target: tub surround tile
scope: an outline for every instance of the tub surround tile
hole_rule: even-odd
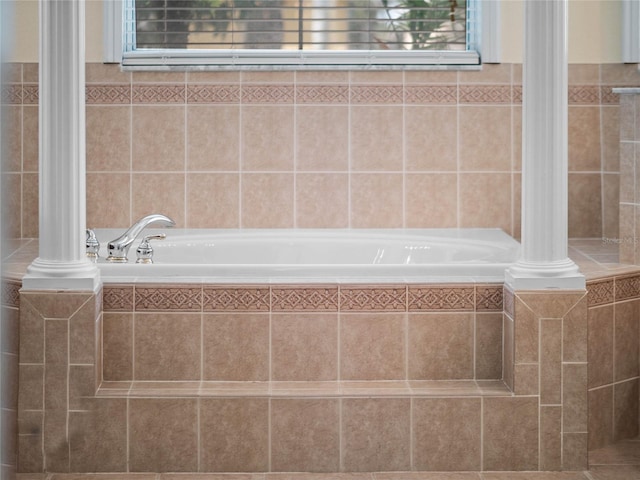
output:
[[[455,228],[458,220],[449,213],[457,210],[458,195],[457,178],[456,173],[416,173],[412,172],[405,175],[405,220],[407,228]],[[425,211],[429,211],[429,215],[425,215]],[[434,209],[432,205],[440,206]]]
[[[129,313],[104,313],[102,325],[102,359],[103,363],[102,374],[102,379],[106,381],[114,381],[133,380],[133,314]]]
[[[344,398],[342,402],[342,417],[341,468],[345,471],[406,471],[411,469],[410,456],[410,399],[354,399]]]
[[[134,321],[134,366],[133,371],[134,379],[155,380],[201,380],[201,342],[202,320],[200,314],[166,314],[154,313],[152,314],[136,314]]]
[[[129,469],[134,472],[165,471],[183,471],[192,472],[197,471],[197,401],[192,399],[130,399],[128,403],[129,433]],[[163,422],[158,422],[157,418],[162,418]]]
[[[86,207],[89,217],[94,219],[89,228],[110,228],[117,227],[122,228],[124,232],[132,223],[130,212],[131,202],[131,176],[127,173],[111,173],[102,172],[98,173],[86,173]],[[98,238],[100,242],[107,242],[111,239]],[[108,198],[107,205],[102,204]]]
[[[339,404],[337,399],[272,399],[271,404],[271,471],[293,471],[336,472],[340,470],[340,432],[338,428]]]
[[[539,464],[541,470],[550,471],[557,471],[562,469],[562,407],[558,406],[544,406],[540,408],[540,455]]]
[[[430,313],[426,314],[410,314],[409,319],[408,374],[410,379],[418,380],[423,379],[443,380],[448,379],[467,379],[474,378],[474,359],[473,336],[474,322],[473,315],[468,313],[451,313],[449,314]]]
[[[483,399],[483,469],[488,471],[497,470],[536,470],[538,465],[538,400],[534,397],[523,397],[501,398],[497,397]]]
[[[132,102],[132,89],[130,84],[87,84],[85,88],[85,99],[86,105],[130,105]],[[137,97],[138,103],[140,103],[140,99]]]
[[[334,314],[277,314],[273,313],[271,321],[271,378],[276,381],[308,381],[337,380],[338,370],[338,316]]]
[[[134,308],[134,285],[124,285],[108,284],[103,286],[103,307],[105,312],[110,311],[118,311],[131,312]]]
[[[240,166],[239,154],[240,150],[240,138],[239,134],[240,118],[240,106],[226,105],[204,106],[197,105],[187,107],[187,169],[191,171],[205,172],[210,171],[238,171]],[[215,134],[211,134],[212,125],[215,129]]]
[[[386,287],[382,286],[376,287],[347,287],[340,287],[340,309],[344,312],[395,311],[406,311],[406,287]]]
[[[132,171],[143,172],[155,172],[178,171],[184,170],[185,156],[185,106],[148,106],[144,105],[132,107],[132,128],[131,137],[137,140],[132,144]]]
[[[186,100],[188,104],[239,104],[241,97],[241,89],[239,85],[232,83],[224,83],[211,85],[205,84],[199,84],[187,83]],[[193,75],[189,71],[188,75]],[[193,79],[199,81],[202,79]]]
[[[615,384],[614,389],[614,442],[625,439],[634,438],[638,435],[639,431],[637,416],[639,401],[639,380],[636,378],[624,382]]]
[[[363,172],[402,171],[402,156],[397,140],[401,135],[403,112],[402,108],[395,106],[382,108],[364,107],[353,107],[351,111],[350,150],[351,160],[350,167],[352,171]]]
[[[615,307],[614,330],[614,381],[619,381],[638,376],[639,372],[639,353],[640,331],[639,325],[640,315],[640,300],[634,300],[617,303]]]
[[[186,173],[182,172],[170,173],[144,173],[132,172],[131,177],[132,192],[131,203],[131,223],[151,212],[161,212],[174,220],[178,226],[184,226],[185,196],[185,185]],[[179,153],[179,158],[183,158],[183,153]]]
[[[242,140],[240,147],[241,161],[241,169],[246,172],[269,171],[293,171],[293,145],[295,121],[295,110],[290,106],[252,106],[243,106],[241,110],[240,133]],[[264,195],[270,190],[262,190],[258,193]]]
[[[419,470],[444,471],[481,471],[481,401],[478,397],[471,399],[413,399],[413,468]]]
[[[269,315],[260,313],[223,313],[219,314],[204,314],[203,319],[203,359],[202,380],[235,381],[265,381],[269,379],[270,353],[270,322]]]
[[[612,383],[613,379],[614,337],[614,305],[608,305],[601,307],[588,309],[588,346],[589,356],[588,387],[592,388]]]
[[[400,228],[403,224],[403,175],[398,173],[358,173],[350,173],[350,228]]]
[[[391,314],[371,313],[357,314],[341,314],[340,327],[340,378],[344,380],[393,380],[406,378],[405,362],[406,336],[406,318],[404,314]]]
[[[243,399],[203,399],[200,404],[200,470],[214,472],[266,472],[269,468],[269,404],[267,399],[241,398]]]
[[[349,177],[347,173],[298,173],[296,177],[296,190],[295,194],[296,212],[295,224],[299,228],[347,228],[349,221],[348,215],[349,189],[348,185]],[[336,209],[327,209],[326,206],[332,202],[336,205]]]
[[[349,138],[349,108],[342,106],[323,106],[301,106],[296,109],[296,170],[301,171],[340,171],[345,172],[349,170],[348,160]]]
[[[187,192],[186,207],[186,228],[205,228],[213,225],[217,228],[239,228],[240,210],[239,198],[240,182],[240,176],[236,173],[188,173],[186,177],[186,188]]]
[[[503,327],[503,317],[502,313],[495,312],[493,313],[476,313],[475,328],[475,378],[480,379],[501,379],[503,368],[503,351],[502,347]]]
[[[612,385],[606,387],[589,390],[588,395],[588,447],[590,452],[613,443],[614,427],[613,423],[614,419],[613,415],[614,409],[614,389]]]
[[[293,228],[294,216],[294,204],[293,173],[242,173],[241,178],[241,228]]]

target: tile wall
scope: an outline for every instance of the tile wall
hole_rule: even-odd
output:
[[[105,286],[103,330],[103,380],[108,381],[342,381],[502,379],[502,285],[472,285],[448,286],[350,286],[346,285],[288,286],[153,286],[149,285]]]
[[[589,359],[588,386],[589,410],[589,448],[595,449],[623,439],[634,438],[639,434],[638,418],[640,397],[639,388],[640,298],[640,277],[636,274],[591,280],[588,284],[588,337]]]
[[[518,237],[520,221],[521,65],[485,65],[482,71],[328,72],[251,72],[185,73],[121,72],[118,65],[87,64],[87,224],[91,227],[125,227],[141,216],[155,211],[169,214],[182,227],[500,227]],[[573,237],[618,237],[618,96],[611,94],[611,86],[640,85],[635,65],[570,65],[569,103],[569,234]],[[17,64],[2,96],[13,116],[7,133],[13,159],[5,169],[4,181],[11,200],[2,205],[11,231],[21,237],[37,237],[38,89],[36,64]]]

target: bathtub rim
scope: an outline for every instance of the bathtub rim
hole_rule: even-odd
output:
[[[294,266],[216,264],[214,273],[210,265],[190,264],[167,264],[139,265],[133,260],[138,241],[131,247],[129,254],[130,262],[123,264],[104,263],[104,254],[106,245],[113,235],[119,236],[123,229],[96,229],[102,248],[99,266],[103,284],[162,284],[287,284],[377,284],[504,283],[504,271],[516,261],[520,246],[518,242],[499,228],[353,229],[180,229],[146,229],[145,234],[165,232],[169,237],[173,231],[181,237],[199,237],[217,235],[227,239],[240,235],[244,237],[278,237],[294,235],[311,238],[338,236],[370,236],[414,238],[432,237],[438,241],[451,241],[455,243],[496,247],[511,255],[510,261],[487,263],[476,263],[404,265],[389,265],[351,264],[329,265],[298,264]],[[173,272],[187,266],[190,270],[189,274]]]

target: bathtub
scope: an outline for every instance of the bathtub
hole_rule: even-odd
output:
[[[121,234],[122,229],[97,229],[96,233],[101,244],[99,266],[103,283],[159,282],[246,283],[387,283],[504,282],[504,270],[516,261],[520,247],[518,242],[499,229],[257,229],[180,229],[163,228],[145,230],[144,235],[165,232],[166,240],[153,241],[154,264],[135,264],[138,239],[129,250],[129,264],[110,263],[105,260],[107,243]]]

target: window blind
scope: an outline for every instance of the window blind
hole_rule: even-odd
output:
[[[469,49],[473,11],[469,11],[467,0],[136,0],[125,14],[136,30],[125,36],[126,51],[163,49],[251,50],[282,50],[319,52],[324,51],[457,51]]]

